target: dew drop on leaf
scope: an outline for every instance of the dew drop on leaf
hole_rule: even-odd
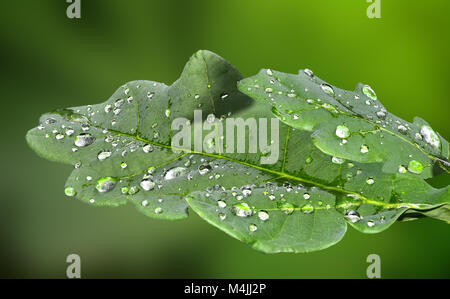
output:
[[[334,91],[332,87],[328,84],[323,83],[323,84],[320,85],[321,89],[326,93],[330,95],[334,95]]]
[[[265,221],[269,219],[269,215],[268,212],[267,212],[263,210],[262,210],[258,212],[258,218],[263,221]]]
[[[364,154],[369,152],[369,150],[368,146],[363,144],[362,146],[361,144],[360,152]]]
[[[98,157],[97,155],[98,160],[102,161],[110,157],[111,156],[111,152],[109,151],[101,151],[98,155]]]
[[[369,85],[365,85],[362,90],[364,94],[368,97],[373,100],[377,100],[377,97],[375,92]]]
[[[348,220],[353,223],[355,223],[361,220],[361,218],[358,212],[354,210],[349,210],[345,215],[344,217]]]
[[[344,139],[344,138],[348,138],[350,135],[350,130],[344,125],[338,125],[335,133],[337,137]]]
[[[143,190],[147,191],[151,191],[150,190],[154,189],[155,185],[154,181],[149,178],[145,179],[144,179],[140,182],[140,186]]]
[[[78,147],[85,147],[90,145],[95,142],[95,137],[88,133],[82,133],[76,137],[75,140],[74,144]]]
[[[253,224],[250,224],[249,226],[249,230],[252,232],[254,232],[258,229],[257,225]]]
[[[233,206],[233,211],[235,214],[236,215],[240,217],[247,217],[252,215],[253,214],[253,210],[251,209],[247,203],[243,202],[239,203],[238,203]]]
[[[420,174],[422,173],[424,168],[421,162],[420,162],[416,160],[412,160],[411,162],[410,160],[408,167],[408,171],[409,171],[415,174]]]
[[[308,203],[309,204],[306,204],[301,207],[301,211],[305,214],[309,214],[313,212],[314,212],[314,208],[313,205],[312,205]]]
[[[71,197],[75,196],[76,194],[76,192],[74,188],[72,187],[66,187],[65,190],[65,195]]]
[[[113,177],[102,177],[97,181],[96,188],[100,193],[103,193],[111,191],[116,185],[117,183],[117,179]]]
[[[420,132],[421,134],[424,138],[427,143],[438,149],[440,148],[440,138],[430,126],[425,125],[421,127],[421,131]]]
[[[187,170],[187,168],[183,167],[176,167],[169,169],[164,175],[164,179],[167,180],[171,180],[182,176],[186,174]]]
[[[284,213],[288,215],[292,214],[293,213],[295,209],[293,205],[290,203],[284,202],[279,205],[280,210]]]

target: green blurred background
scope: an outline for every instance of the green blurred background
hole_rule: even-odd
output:
[[[0,3],[0,72],[2,144],[0,148],[2,159],[0,213],[0,277],[65,277],[67,254],[74,253],[81,255],[83,278],[118,277],[134,278],[365,278],[367,265],[366,258],[371,252],[380,255],[382,278],[450,278],[450,225],[428,218],[410,223],[398,223],[385,232],[375,235],[360,234],[351,228],[340,243],[326,250],[308,254],[264,255],[222,233],[193,214],[187,220],[168,222],[149,219],[136,211],[131,205],[120,208],[95,208],[64,196],[63,187],[72,167],[42,160],[28,148],[24,138],[27,130],[37,125],[40,115],[55,108],[104,102],[122,83],[137,79],[148,79],[170,84],[177,78],[190,55],[199,49],[209,49],[229,60],[247,77],[264,67],[294,73],[307,66],[323,79],[342,88],[353,89],[357,82],[370,83],[386,107],[395,114],[409,121],[416,115],[423,117],[446,138],[450,137],[449,117],[450,17],[450,2],[446,0],[422,1],[381,1],[382,19],[368,19],[366,0],[320,0],[308,1],[224,0],[156,1],[82,0],[82,19],[67,19],[65,0],[10,0]]]

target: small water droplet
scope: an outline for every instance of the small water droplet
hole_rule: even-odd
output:
[[[334,95],[334,91],[332,87],[328,84],[323,83],[323,84],[320,85],[321,89],[326,93],[330,95]]]
[[[65,190],[65,195],[71,197],[75,196],[76,194],[76,192],[74,188],[72,187],[66,187]]]
[[[345,215],[344,217],[348,220],[353,223],[355,223],[361,220],[360,214],[357,211],[353,210],[349,210]]]
[[[311,196],[309,195],[311,194],[305,193],[303,196],[304,199],[306,200],[310,199]]]
[[[366,181],[367,184],[369,185],[373,185],[375,182],[373,178],[368,178]]]
[[[161,214],[163,211],[164,210],[160,207],[156,207],[158,208],[155,208],[154,213],[157,214]]]
[[[346,161],[344,159],[336,157],[332,157],[332,163],[337,164],[342,164]]]
[[[368,221],[367,222],[367,226],[371,227],[375,226],[375,222],[371,220],[370,220]]]
[[[308,76],[312,78],[313,76],[314,78],[314,74],[313,71],[307,68],[305,70],[304,68],[304,73]]]
[[[211,172],[212,167],[208,164],[201,164],[198,168],[199,174],[202,175],[207,174],[210,170]]]
[[[399,170],[398,168],[399,173],[403,174],[407,172],[407,171],[406,167],[401,165],[400,167],[399,165]]]
[[[221,221],[225,220],[226,218],[226,214],[222,213],[219,213],[218,216]]]
[[[361,144],[360,152],[364,154],[369,152],[369,150],[368,146],[363,144],[362,146]]]
[[[221,208],[225,208],[227,205],[225,201],[221,200],[217,201],[218,206]]]
[[[249,226],[249,230],[252,232],[254,232],[258,229],[257,225],[253,224],[250,224]]]
[[[111,152],[109,151],[101,151],[98,155],[98,157],[97,155],[98,160],[102,161],[110,157],[111,156]]]

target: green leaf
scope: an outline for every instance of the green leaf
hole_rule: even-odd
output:
[[[425,214],[448,221],[448,213],[432,213],[450,203],[448,188],[435,189],[414,174],[389,174],[382,171],[381,164],[346,161],[323,153],[314,145],[309,132],[294,129],[273,119],[268,105],[254,103],[252,99],[237,90],[236,82],[242,79],[238,71],[222,58],[208,51],[199,51],[191,57],[180,78],[170,86],[152,81],[133,81],[122,86],[105,103],[59,110],[43,115],[39,127],[28,131],[27,138],[29,145],[44,158],[73,165],[75,168],[66,183],[65,193],[92,205],[119,206],[131,201],[139,211],[150,217],[165,219],[180,219],[186,217],[188,206],[208,222],[254,248],[268,253],[283,252],[307,252],[327,248],[343,238],[348,223],[360,231],[372,233],[384,230],[400,217],[409,213],[409,218],[418,218]],[[236,128],[226,126],[230,118],[254,121],[260,134],[264,123],[268,123],[267,136],[255,134],[249,126],[243,126],[245,134],[239,136],[239,131],[227,138]],[[179,124],[192,124],[188,131],[191,141],[180,146],[173,142],[180,132],[180,127],[173,124],[180,120]],[[223,126],[225,139],[210,137]],[[259,141],[257,151],[249,150],[250,144],[256,137]],[[238,152],[238,141],[246,140],[245,152]],[[198,150],[195,137],[199,134],[204,135]],[[277,152],[278,158],[268,164],[272,154]],[[200,119],[193,110],[202,110]]]
[[[313,132],[312,137],[315,145],[325,153],[341,158],[364,163],[384,162],[383,170],[389,173],[395,173],[408,171],[423,178],[429,178],[440,169],[449,172],[449,143],[433,130],[430,125],[420,118],[415,118],[413,123],[407,122],[388,112],[378,99],[371,87],[360,83],[353,92],[334,87],[315,76],[310,70],[301,71],[296,75],[264,69],[254,76],[243,80],[239,83],[239,90],[255,99],[268,103],[273,106],[273,113],[284,122],[292,127]]]

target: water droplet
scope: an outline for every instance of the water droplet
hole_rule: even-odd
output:
[[[358,212],[354,210],[349,210],[345,215],[344,217],[348,220],[353,223],[355,223],[361,220],[361,218]]]
[[[171,110],[170,109],[166,109],[165,111],[165,115],[168,119],[170,116]]]
[[[361,153],[362,153],[364,154],[369,152],[369,150],[368,146],[363,144],[360,149]]]
[[[248,227],[251,232],[255,232],[258,228],[257,229],[257,225],[253,224],[250,224],[249,227]]]
[[[82,133],[76,137],[75,140],[74,144],[79,147],[85,147],[90,145],[95,142],[95,137],[88,133]]]
[[[72,187],[66,187],[65,190],[65,195],[71,197],[75,196],[76,194],[76,192],[74,188]]]
[[[427,143],[438,149],[440,148],[440,138],[430,126],[425,125],[421,127],[421,131],[420,132],[424,138]]]
[[[305,193],[303,196],[304,199],[306,200],[310,199],[311,196],[309,195],[311,194]]]
[[[373,185],[375,182],[373,178],[368,178],[366,181],[367,184],[369,185]]]
[[[386,114],[385,112],[381,110],[382,111],[379,111],[376,113],[377,117],[381,118],[379,119],[384,119],[386,118]]]
[[[314,208],[311,204],[307,203],[309,204],[306,204],[301,207],[301,211],[305,214],[309,214],[313,212],[314,212]]]
[[[313,159],[311,157],[307,157],[309,158],[306,158],[305,162],[307,163],[305,164],[309,164],[312,163]]]
[[[221,200],[217,201],[218,206],[221,208],[225,208],[227,205],[225,201]]]
[[[153,190],[156,184],[149,178],[145,179],[144,179],[140,182],[140,186],[143,190],[148,191]]]
[[[399,165],[399,170],[398,168],[399,173],[403,174],[407,172],[407,171],[406,167],[405,167],[401,165],[400,167]]]
[[[97,181],[96,188],[99,192],[104,193],[110,191],[115,187],[117,183],[117,179],[112,177],[102,177]]]
[[[373,227],[375,224],[375,222],[371,220],[369,220],[368,222],[367,220],[367,224],[369,227]]]
[[[273,72],[269,69],[266,70],[267,75],[272,76],[273,74]]]
[[[248,196],[251,195],[252,191],[251,187],[247,186],[244,186],[242,189],[242,193],[244,196]]]
[[[222,213],[219,213],[218,216],[221,221],[225,220],[226,218],[226,214]]]
[[[124,169],[128,167],[126,166],[128,166],[126,162],[122,162],[120,165],[121,168]]]
[[[335,134],[340,138],[345,139],[343,138],[348,138],[350,135],[350,130],[344,125],[338,125],[336,129],[336,130]]]
[[[409,171],[415,174],[421,174],[423,171],[424,167],[421,162],[420,162],[416,160],[412,160],[411,162],[410,160],[408,167],[408,171]]]
[[[141,203],[141,204],[143,207],[147,207],[149,205],[149,201],[147,200],[143,200]]]
[[[265,92],[268,93],[272,93],[273,92],[273,88],[267,87],[269,88],[265,88]]]
[[[164,179],[167,180],[171,180],[182,176],[186,174],[187,170],[187,168],[183,167],[176,167],[169,169],[164,175]]]
[[[54,137],[58,140],[62,140],[64,137],[64,135],[60,133],[59,133]]]
[[[223,100],[227,98],[228,96],[228,94],[226,93],[222,93],[224,94],[221,94],[220,98]]]
[[[240,217],[247,217],[252,215],[253,214],[253,210],[251,209],[247,203],[243,202],[239,203],[238,203],[233,206],[233,210],[236,215]]]
[[[332,157],[332,163],[337,164],[342,164],[346,161],[344,159],[336,157]]]
[[[326,93],[330,95],[334,95],[334,91],[332,87],[328,84],[323,83],[323,84],[320,85],[321,89]]]
[[[200,175],[203,175],[209,172],[210,170],[211,172],[212,167],[208,164],[203,164],[199,166],[198,169]]]
[[[160,207],[156,207],[158,208],[155,208],[154,213],[157,214],[161,214],[163,211],[164,210]]]
[[[263,210],[262,210],[258,212],[258,218],[263,221],[265,221],[269,219],[269,215],[268,212],[267,212]]]
[[[147,144],[143,146],[143,150],[145,153],[149,153],[153,151],[153,149],[152,145],[148,144]]]
[[[377,100],[377,97],[375,92],[369,85],[365,85],[362,90],[364,94],[368,97],[373,100]]]
[[[98,157],[97,155],[98,160],[102,161],[110,157],[111,156],[111,152],[109,151],[101,151],[98,155]]]
[[[288,215],[292,214],[293,213],[295,209],[293,205],[290,203],[284,202],[279,205],[280,210],[284,213]]]
[[[133,186],[129,189],[128,193],[129,195],[133,195],[139,192],[140,191],[139,187],[135,186]]]
[[[404,125],[400,125],[397,127],[398,131],[402,134],[407,134],[408,130]]]
[[[313,76],[314,78],[314,74],[312,70],[306,68],[305,70],[304,68],[304,73],[308,76],[312,78]]]

